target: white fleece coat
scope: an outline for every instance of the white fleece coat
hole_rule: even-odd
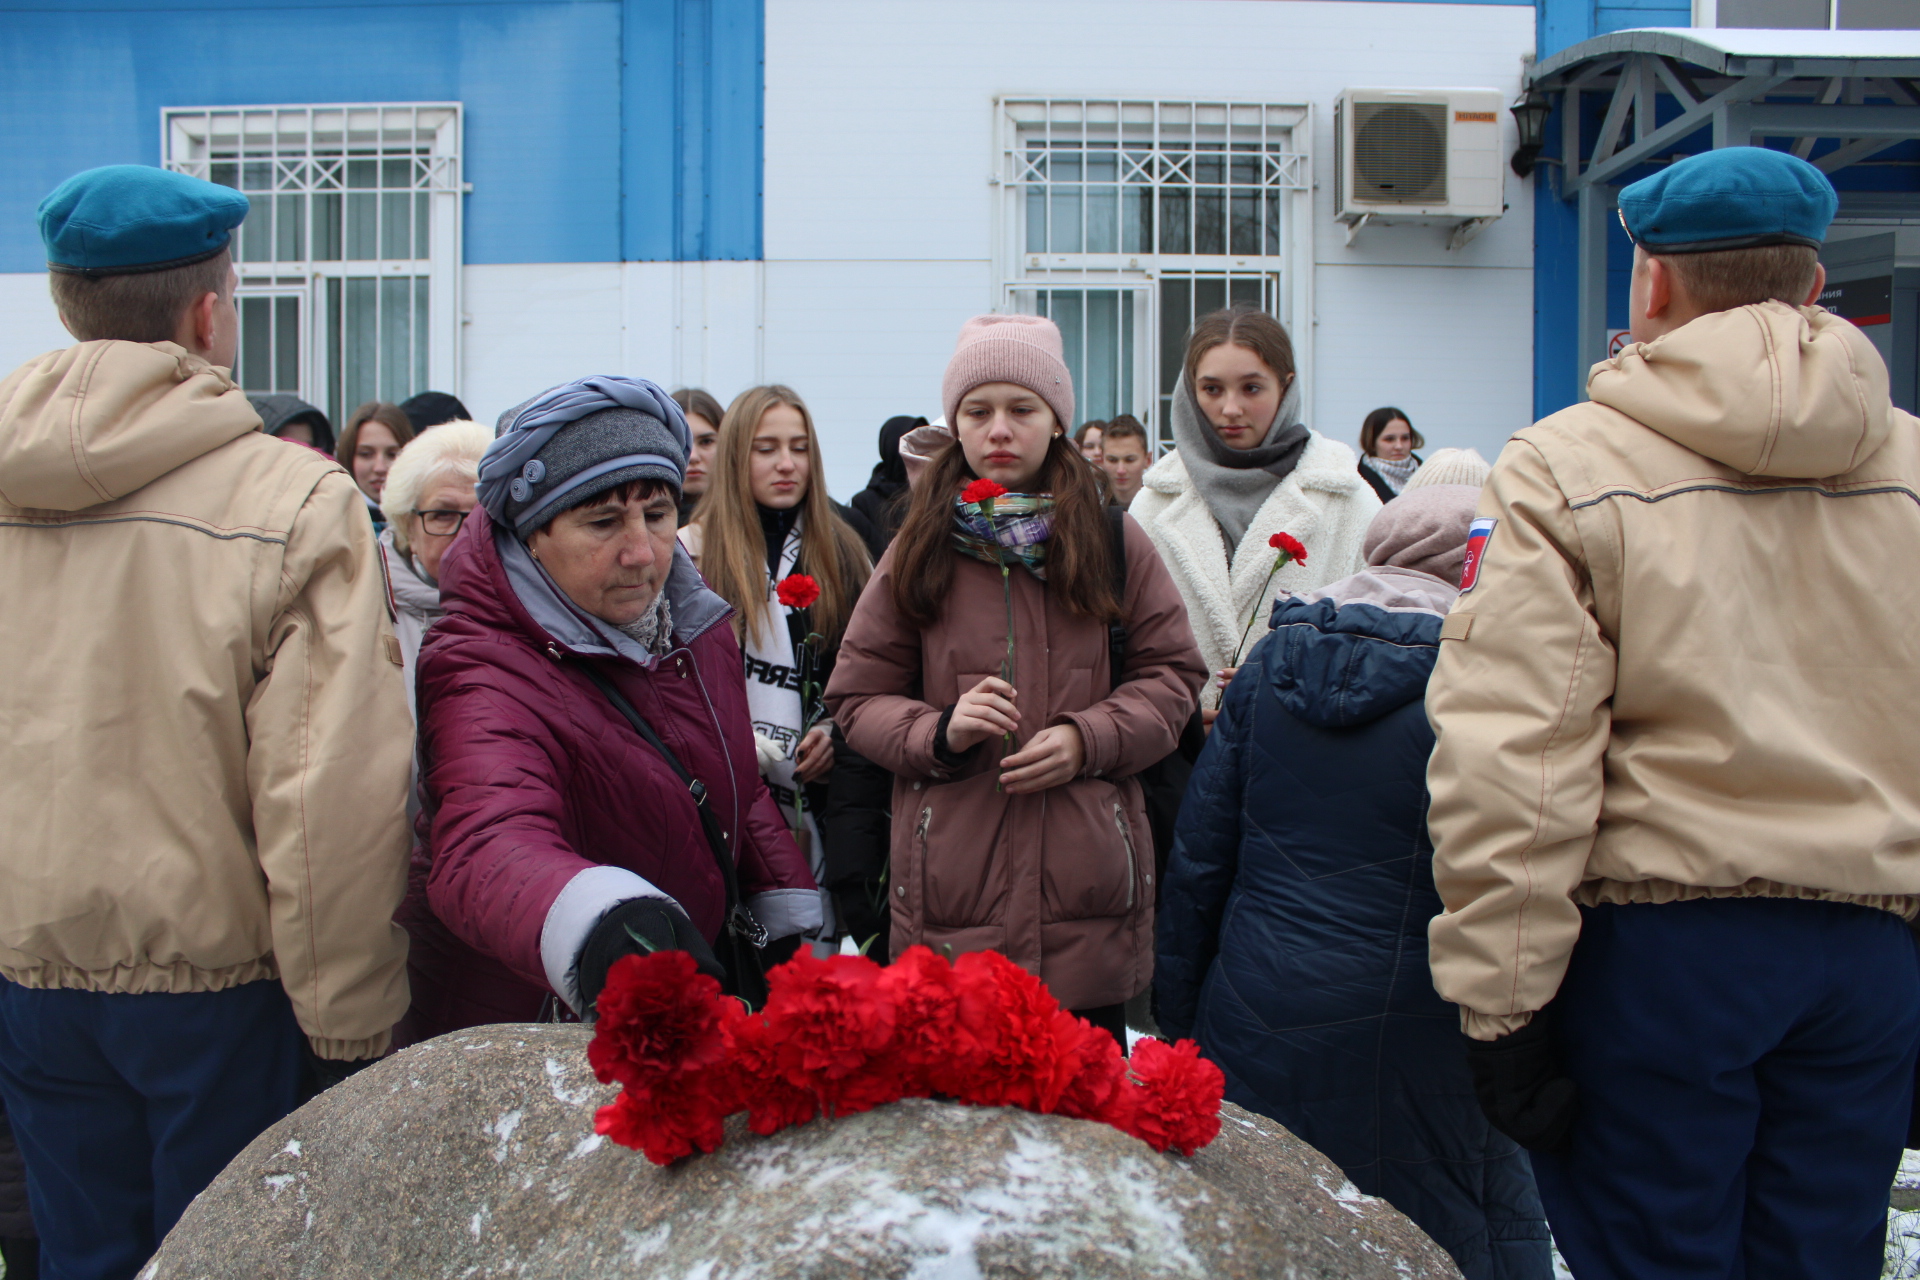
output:
[[[1228,667],[1244,632],[1248,649],[1264,633],[1273,598],[1310,591],[1352,575],[1364,567],[1363,533],[1382,504],[1358,472],[1356,456],[1348,447],[1312,431],[1295,469],[1274,488],[1253,519],[1229,566],[1225,540],[1203,497],[1197,492],[1177,451],[1168,453],[1148,471],[1128,511],[1152,539],[1179,589],[1200,649],[1211,672]],[[1277,553],[1268,542],[1276,532],[1288,532],[1307,548],[1307,560],[1287,565],[1266,584]],[[1209,690],[1202,705],[1217,705],[1218,687]]]

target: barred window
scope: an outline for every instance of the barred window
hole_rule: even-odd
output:
[[[165,166],[238,189],[248,196],[252,210],[237,234],[234,251],[241,329],[235,377],[250,393],[290,392],[320,406],[337,425],[365,400],[399,401],[430,386],[457,387],[458,285],[461,222],[460,109],[458,103],[166,109],[163,116]]]
[[[1297,105],[1078,99],[1006,99],[1001,107],[1002,182],[1009,194],[1001,243],[1004,294],[1010,309],[1052,317],[1062,329],[1082,420],[1134,413],[1166,444],[1170,441],[1167,412],[1183,360],[1186,335],[1198,314],[1244,301],[1286,319],[1288,260],[1294,250],[1292,220],[1304,220],[1311,179],[1308,158],[1294,146],[1296,128],[1304,135],[1307,109]]]

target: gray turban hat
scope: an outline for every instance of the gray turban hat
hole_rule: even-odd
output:
[[[498,435],[479,465],[478,497],[491,518],[523,539],[557,515],[634,480],[657,480],[679,492],[692,442],[680,407],[655,383],[642,379],[597,375],[553,388],[502,417]]]

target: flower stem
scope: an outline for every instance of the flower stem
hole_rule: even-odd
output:
[[[1290,561],[1291,557],[1283,551],[1276,559],[1262,587],[1228,665],[1231,668],[1237,667],[1253,623],[1258,616],[1262,605],[1266,600],[1267,593],[1273,579],[1281,568]]]

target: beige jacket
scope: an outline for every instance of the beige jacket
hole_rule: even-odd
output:
[[[1910,694],[1920,649],[1920,421],[1890,407],[1886,367],[1856,327],[1820,309],[1769,303],[1709,315],[1593,368],[1586,402],[1519,432],[1498,458],[1478,513],[1495,521],[1473,582],[1449,614],[1427,704],[1438,738],[1429,773],[1435,881],[1447,909],[1429,927],[1435,987],[1462,1008],[1468,1034],[1488,1040],[1522,1025],[1557,992],[1581,925],[1576,904],[1671,901],[1706,896],[1779,896],[1849,900],[1913,916],[1920,888],[1920,724]]]
[[[315,452],[261,435],[259,419],[226,374],[170,343],[89,342],[35,359],[0,384],[0,814],[0,974],[23,985],[114,992],[205,992],[278,976],[316,1053],[343,1060],[378,1054],[407,1006],[404,935],[391,919],[404,887],[408,842],[403,813],[412,741],[398,655],[366,504],[342,468]]]

